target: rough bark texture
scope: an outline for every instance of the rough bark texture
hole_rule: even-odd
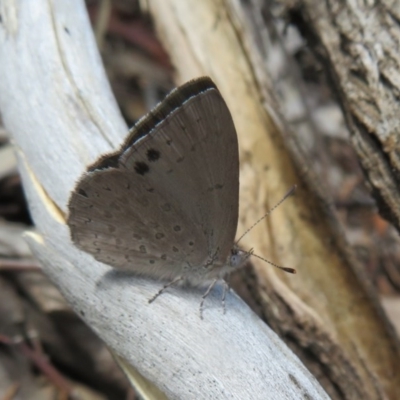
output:
[[[340,101],[349,126],[354,147],[357,152],[361,164],[370,184],[381,213],[400,231],[400,127],[399,123],[400,107],[399,99],[400,89],[400,7],[398,2],[389,1],[369,2],[337,1],[318,1],[309,0],[299,2],[299,12],[304,19],[305,33],[314,39],[315,50],[320,54]]]

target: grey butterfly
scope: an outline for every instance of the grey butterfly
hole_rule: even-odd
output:
[[[239,166],[237,134],[228,108],[219,91],[210,78],[204,77],[190,81],[174,90],[159,104],[133,127],[121,148],[115,152],[104,156],[88,168],[79,181],[70,198],[68,223],[73,241],[80,249],[93,255],[95,259],[111,266],[169,282],[153,299],[159,295],[166,287],[181,280],[193,285],[208,283],[207,295],[216,282],[228,273],[244,264],[251,253],[239,249],[234,243],[238,218]]]

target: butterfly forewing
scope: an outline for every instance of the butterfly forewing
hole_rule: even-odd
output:
[[[206,77],[190,82],[167,97],[166,106],[168,113],[161,118],[163,103],[159,106],[157,118],[150,114],[145,121],[148,132],[135,135],[135,128],[120,152],[104,157],[99,164],[100,169],[93,168],[82,177],[71,197],[69,223],[73,240],[79,248],[92,254],[98,260],[118,268],[122,268],[161,278],[173,278],[194,267],[203,266],[211,257],[225,262],[232,247],[237,226],[239,181],[238,172],[238,148],[236,132],[228,108],[212,81]],[[143,122],[136,130],[143,128]]]

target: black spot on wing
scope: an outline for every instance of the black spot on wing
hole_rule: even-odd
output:
[[[157,161],[160,157],[160,152],[158,150],[151,148],[147,150],[147,158],[149,162],[153,162]]]
[[[144,175],[149,172],[150,169],[148,165],[144,162],[136,162],[134,168],[134,169],[138,174],[143,176]]]

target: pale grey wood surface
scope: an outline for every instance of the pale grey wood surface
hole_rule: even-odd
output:
[[[1,4],[0,45],[0,106],[6,127],[15,141],[21,175],[37,231],[27,236],[31,248],[42,263],[44,271],[59,288],[72,307],[108,345],[112,350],[170,397],[182,399],[203,398],[269,399],[328,398],[318,383],[289,349],[234,293],[227,296],[227,313],[223,316],[219,298],[221,291],[219,287],[207,300],[203,320],[199,318],[199,303],[202,291],[173,289],[149,306],[148,299],[161,287],[159,283],[114,272],[88,255],[77,250],[70,241],[68,228],[65,224],[66,204],[76,181],[87,165],[100,154],[118,146],[127,131],[109,87],[93,37],[83,2],[76,0],[21,2],[3,0]]]

